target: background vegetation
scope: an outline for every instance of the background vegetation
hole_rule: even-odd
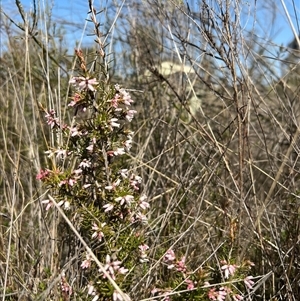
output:
[[[125,292],[134,300],[150,300],[158,297],[163,300],[217,300],[209,292],[225,287],[228,281],[235,293],[244,296],[244,300],[300,300],[299,249],[300,210],[299,187],[299,134],[300,111],[299,100],[299,21],[290,29],[296,33],[293,43],[285,45],[276,45],[266,31],[262,33],[257,25],[270,17],[259,12],[261,8],[256,1],[245,2],[238,0],[202,0],[196,3],[147,0],[116,3],[93,4],[103,18],[100,28],[108,71],[106,83],[113,85],[117,83],[128,89],[135,101],[133,108],[139,112],[130,126],[134,133],[132,150],[123,164],[138,172],[143,179],[142,191],[147,195],[150,206],[146,230],[148,264],[132,273],[130,289]],[[65,23],[53,23],[50,9],[44,10],[35,2],[31,12],[24,11],[20,2],[16,0],[13,15],[6,9],[1,10],[0,103],[1,109],[0,154],[0,296],[2,300],[93,300],[86,288],[89,280],[80,267],[82,246],[79,241],[72,242],[78,249],[70,255],[61,246],[62,240],[72,236],[72,231],[57,210],[46,211],[43,202],[48,191],[36,179],[36,175],[48,164],[45,152],[57,142],[57,138],[46,123],[43,108],[54,108],[63,120],[71,122],[74,113],[68,106],[73,91],[69,84],[76,64],[72,49],[68,48]],[[166,252],[171,249],[175,251],[177,262],[184,256],[187,271],[180,273],[167,268]],[[78,48],[82,49],[89,64],[99,53],[99,48],[92,43],[83,46],[78,36]],[[71,296],[62,296],[59,287],[63,270],[75,293]],[[279,1],[266,1],[270,16],[280,13]],[[93,23],[82,20],[83,36],[93,32]],[[253,276],[254,286],[249,290],[243,281],[249,275]],[[234,266],[240,272],[225,276],[226,265]],[[191,278],[194,288],[187,291],[181,285]],[[222,300],[238,300],[228,293]],[[299,16],[299,8],[295,7],[295,15]],[[86,12],[90,9],[87,1]]]

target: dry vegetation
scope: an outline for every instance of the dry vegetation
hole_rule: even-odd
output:
[[[189,5],[181,1],[126,1],[122,7],[109,3],[105,9],[106,22],[100,28],[104,35],[110,77],[108,82],[120,84],[131,91],[138,113],[131,126],[134,133],[134,144],[127,163],[143,177],[143,191],[148,197],[150,208],[146,230],[149,262],[146,267],[135,270],[130,290],[126,291],[133,300],[152,300],[151,289],[159,287],[169,293],[183,290],[179,278],[163,265],[166,251],[172,248],[179,257],[185,255],[190,278],[198,282],[192,291],[170,296],[171,300],[210,300],[203,281],[209,281],[212,286],[219,287],[228,281],[241,281],[247,274],[254,276],[255,285],[250,291],[236,284],[236,289],[244,296],[244,300],[300,300],[299,248],[300,212],[299,153],[300,130],[299,81],[299,39],[285,48],[275,44],[272,39],[257,33],[261,6],[253,0],[247,4],[239,0],[203,0]],[[59,212],[54,209],[47,211],[41,202],[48,192],[36,179],[36,174],[47,165],[45,150],[57,144],[58,138],[46,125],[42,108],[53,108],[66,120],[72,120],[72,113],[67,105],[72,91],[68,83],[75,67],[75,60],[61,40],[51,39],[51,26],[44,30],[42,24],[50,15],[37,9],[29,19],[16,0],[19,16],[16,22],[5,9],[1,14],[0,99],[1,110],[0,155],[1,172],[0,183],[0,300],[93,300],[86,292],[87,276],[80,268],[83,248]],[[221,269],[222,261],[239,266],[251,261],[255,265],[248,271],[226,280]],[[69,298],[61,295],[58,287],[63,269],[76,294]],[[273,16],[282,10],[280,1],[266,1]],[[86,48],[87,61],[92,61],[96,48]],[[75,229],[78,225],[75,217],[72,222]],[[227,300],[234,300],[228,293]]]

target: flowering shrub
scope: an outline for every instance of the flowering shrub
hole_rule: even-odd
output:
[[[127,124],[133,120],[136,111],[131,108],[133,101],[129,93],[119,85],[111,86],[105,80],[97,79],[95,75],[89,72],[85,59],[81,50],[76,50],[76,54],[79,64],[78,76],[73,76],[69,82],[74,88],[73,94],[68,105],[74,112],[74,117],[71,124],[64,123],[53,108],[45,111],[45,118],[53,133],[62,138],[61,144],[52,147],[46,152],[49,159],[48,167],[40,171],[36,177],[49,191],[49,198],[42,200],[46,211],[53,207],[54,202],[64,210],[69,219],[76,222],[76,229],[84,240],[91,248],[92,252],[103,265],[102,271],[89,253],[81,250],[78,265],[84,280],[81,291],[75,292],[67,279],[66,272],[62,271],[61,280],[61,296],[66,301],[72,295],[87,296],[87,300],[129,300],[129,296],[121,291],[128,292],[131,286],[133,272],[137,266],[147,262],[147,251],[149,247],[145,244],[144,231],[147,222],[146,211],[149,207],[146,196],[141,193],[141,187],[142,179],[131,169],[126,167],[126,155],[132,146],[133,132],[127,128]],[[118,290],[112,284],[113,280],[122,291]],[[92,13],[92,21],[97,25],[94,13]],[[101,52],[99,59],[103,60],[105,52]],[[102,75],[107,75],[103,70]]]

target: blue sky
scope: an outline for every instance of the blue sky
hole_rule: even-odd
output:
[[[283,9],[281,0],[258,0],[257,3],[256,19],[255,30],[258,36],[266,36],[268,37],[277,44],[287,46],[293,39],[293,34]],[[80,38],[85,20],[88,7],[88,0],[37,0],[40,4],[42,8],[46,5],[52,6],[52,15],[54,16],[54,20],[67,24],[66,29],[68,36],[68,46],[74,48],[76,43]],[[15,2],[14,0],[0,0],[2,6],[5,11],[13,14],[17,13]],[[296,22],[295,14],[293,10],[292,0],[284,0],[288,10],[292,18],[293,24],[298,32],[298,28]],[[32,7],[32,0],[20,0],[26,11],[30,12],[30,7]],[[95,0],[94,3],[95,7],[106,5],[109,0]],[[247,16],[247,13],[254,14],[253,10],[248,11],[250,6],[247,7],[245,0],[243,9]],[[298,5],[298,16],[300,20],[299,4],[299,0],[294,0],[297,7]],[[273,4],[277,6],[277,12],[274,16],[272,8]],[[193,6],[192,1],[194,0],[187,0],[190,2],[190,6]],[[251,19],[248,19],[248,24],[252,24]],[[253,4],[254,0],[250,0],[248,2]],[[130,0],[127,0],[126,4],[130,4]],[[90,36],[87,40],[91,41]]]

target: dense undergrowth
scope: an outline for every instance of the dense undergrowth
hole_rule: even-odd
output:
[[[6,9],[1,12],[1,28],[2,48],[0,70],[1,133],[0,222],[0,299],[8,300],[298,300],[300,296],[299,281],[299,97],[299,46],[297,38],[284,51],[271,40],[256,34],[256,18],[250,13],[261,8],[251,1],[248,11],[241,1],[204,1],[191,5],[178,1],[150,1],[125,3],[120,6],[107,2],[106,7],[87,1],[88,20],[85,34],[93,33],[90,45],[78,45],[74,53],[64,43],[64,38],[53,39],[51,14],[38,10],[36,4],[31,14],[25,12],[18,0],[14,3],[19,15],[15,20]],[[276,5],[270,4],[274,14],[278,13]],[[244,25],[246,15],[251,24]],[[65,24],[59,24],[62,35]],[[44,22],[51,24],[43,31]],[[105,15],[105,24],[99,21]]]

